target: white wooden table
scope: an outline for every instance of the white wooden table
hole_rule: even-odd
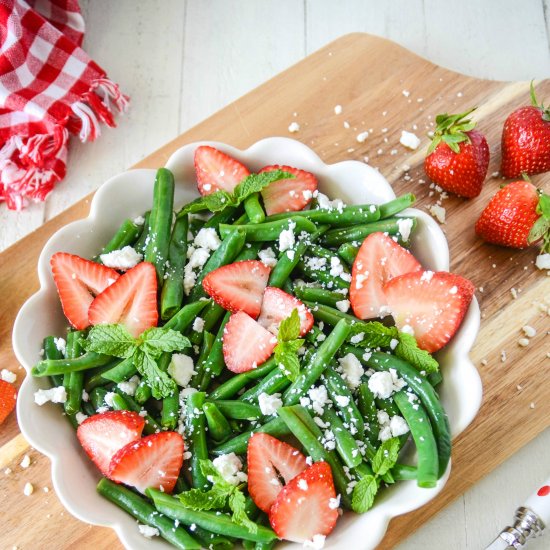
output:
[[[161,0],[81,0],[87,26],[85,49],[132,98],[132,108],[117,130],[106,130],[97,142],[85,145],[72,141],[67,177],[44,204],[33,205],[21,213],[10,212],[0,204],[0,252],[99,186],[103,181],[134,163],[212,113],[338,36],[349,32],[362,31],[384,36],[445,67],[481,78],[511,80],[549,77],[550,71],[550,0],[465,0],[450,2],[429,0]],[[550,472],[550,431],[546,432],[411,536],[399,549],[476,550],[484,547],[512,517],[514,509]],[[550,535],[531,544],[532,550],[550,548]]]

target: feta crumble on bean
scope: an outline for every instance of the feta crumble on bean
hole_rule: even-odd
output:
[[[258,399],[258,403],[262,414],[267,415],[271,415],[275,414],[280,407],[284,404],[280,398],[282,394],[278,393],[271,395],[264,392],[259,395]]]
[[[201,228],[197,234],[194,240],[194,246],[197,248],[201,248],[209,250],[214,251],[218,249],[221,243],[215,228]]]
[[[268,267],[274,267],[277,263],[277,259],[275,253],[271,247],[269,247],[261,251],[257,254],[261,262]]]
[[[246,482],[248,478],[246,473],[242,472],[242,463],[238,456],[233,451],[232,453],[226,454],[216,457],[213,461],[214,465],[224,479],[229,483],[236,486],[243,482]]]
[[[349,353],[338,360],[339,364],[342,369],[342,376],[345,381],[351,390],[355,390],[361,383],[361,378],[364,373],[364,369],[360,361],[351,353]]]
[[[104,254],[100,254],[100,258],[103,264],[107,267],[124,271],[132,268],[142,261],[143,257],[141,253],[138,253],[135,249],[130,246],[126,246],[121,249]]]
[[[349,310],[350,306],[350,301],[346,299],[338,301],[337,301],[335,305],[338,310],[344,313],[345,313]]]
[[[374,395],[383,399],[387,399],[396,391],[398,391],[404,387],[405,383],[402,379],[398,378],[396,371],[394,369],[390,369],[390,371],[379,371],[372,374],[368,381],[368,386]]]
[[[134,396],[136,389],[140,382],[140,378],[136,375],[133,375],[129,380],[118,383],[117,386],[120,390],[130,396]]]
[[[58,351],[59,351],[63,354],[65,354],[66,348],[66,343],[65,339],[61,338],[54,337],[53,341]]]
[[[192,329],[196,332],[201,332],[203,331],[205,322],[203,318],[199,317],[196,317],[193,322]]]
[[[159,536],[160,534],[159,530],[156,528],[148,525],[142,524],[138,524],[138,527],[140,534],[146,538],[151,538],[155,536]]]
[[[167,370],[169,374],[180,387],[186,387],[189,383],[192,377],[196,372],[194,369],[194,363],[192,358],[184,354],[173,353],[171,360]]]
[[[295,243],[295,239],[294,230],[296,226],[296,223],[290,220],[288,229],[281,231],[279,238],[279,249],[281,253],[293,247]]]

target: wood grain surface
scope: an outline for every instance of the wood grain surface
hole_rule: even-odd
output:
[[[491,147],[490,175],[498,170],[500,155],[500,133],[505,116],[514,108],[528,102],[528,83],[507,83],[477,80],[442,69],[385,40],[362,34],[351,34],[340,38],[232,104],[143,160],[138,167],[160,167],[174,150],[185,143],[207,139],[218,140],[243,148],[264,137],[287,134],[289,122],[298,121],[301,130],[293,136],[312,147],[325,162],[335,162],[370,150],[369,163],[387,174],[397,194],[411,190],[417,195],[419,208],[429,208],[440,196],[431,186],[422,170],[423,150],[411,152],[398,144],[402,129],[424,136],[432,127],[436,112],[458,112],[478,104],[476,118]],[[474,237],[473,223],[488,200],[503,181],[489,176],[481,196],[471,202],[452,197],[441,201],[448,215],[444,228],[451,248],[451,269],[469,278],[477,285],[483,324],[471,357],[480,369],[485,391],[483,406],[475,422],[454,442],[452,475],[444,491],[426,507],[393,520],[380,548],[391,548],[550,425],[550,389],[547,383],[550,278],[533,266],[537,250],[513,251],[484,244]],[[120,548],[120,544],[111,530],[84,525],[65,512],[51,489],[48,460],[28,448],[12,416],[0,431],[0,491],[6,518],[0,537],[0,547],[40,548]],[[0,282],[3,301],[0,313],[0,363],[19,372],[10,345],[11,326],[21,304],[37,289],[36,262],[42,246],[56,229],[88,213],[89,197],[74,206],[10,248],[0,255]],[[525,323],[538,329],[528,348],[517,346]],[[550,96],[550,81],[536,83],[539,94]],[[534,183],[548,190],[548,175],[534,176]],[[35,494],[24,498],[22,491],[27,480],[35,486]],[[24,470],[19,464],[24,453],[31,455],[32,465]],[[370,132],[366,143],[359,143],[355,137],[364,130]],[[342,115],[333,114],[337,103],[343,107]],[[511,294],[512,287],[519,292],[516,300]],[[426,147],[429,139],[423,136],[422,147]],[[401,91],[412,91],[407,98]],[[8,467],[12,473],[1,473]]]

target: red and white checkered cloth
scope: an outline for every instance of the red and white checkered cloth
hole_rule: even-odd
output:
[[[65,176],[69,133],[78,134],[82,142],[94,139],[100,135],[100,122],[115,127],[113,112],[125,112],[129,99],[119,91],[118,86],[106,78],[106,73],[80,48],[84,35],[84,23],[77,0],[0,0],[0,202],[5,201],[10,209],[18,210],[24,207],[28,200],[43,201],[55,184]]]

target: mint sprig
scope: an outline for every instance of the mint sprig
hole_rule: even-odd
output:
[[[292,311],[289,317],[281,321],[278,331],[277,339],[278,343],[274,349],[275,359],[279,367],[288,379],[293,382],[296,380],[300,372],[300,362],[297,353],[304,343],[304,339],[299,338],[300,333],[301,323],[297,309],[295,307]]]
[[[390,470],[396,464],[398,457],[400,444],[398,438],[391,438],[382,443],[372,460],[372,465],[373,475],[368,475],[364,476],[358,481],[353,490],[352,497],[352,509],[357,513],[364,513],[369,510],[372,506],[382,480],[387,480],[391,483],[393,479],[390,474]]]
[[[157,362],[162,353],[180,351],[191,346],[190,341],[180,333],[171,329],[159,327],[153,327],[146,330],[135,339],[122,324],[110,324],[108,325],[99,325],[92,327],[82,345],[86,350],[104,354],[123,359],[131,358],[135,367],[151,388],[153,397],[157,399],[164,398],[176,391],[177,387],[173,379],[165,372],[158,367]]]
[[[293,174],[280,170],[274,170],[255,174],[249,174],[237,185],[232,193],[222,190],[198,198],[187,204],[178,212],[177,217],[180,217],[186,214],[206,211],[217,212],[224,210],[228,206],[236,207],[252,194],[260,192],[271,183],[284,179],[295,178]]]

